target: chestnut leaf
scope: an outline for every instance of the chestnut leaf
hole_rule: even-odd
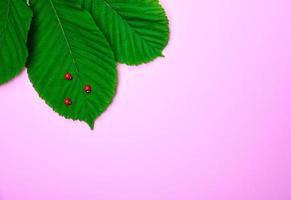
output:
[[[109,106],[115,93],[117,82],[117,71],[113,53],[105,37],[95,24],[89,12],[81,8],[77,2],[73,0],[31,0],[31,7],[34,13],[34,17],[31,26],[29,45],[29,56],[27,64],[29,77],[34,87],[39,94],[46,102],[50,106],[61,115],[67,118],[84,121],[93,129],[95,119]],[[83,90],[86,85],[90,85],[93,90],[89,93]],[[67,73],[72,74],[72,79],[68,80],[63,77]],[[67,104],[69,98],[72,104]]]
[[[27,39],[28,31],[30,26],[30,22],[32,17],[32,12],[24,0],[0,0],[0,84],[5,83],[15,77],[24,67],[28,54],[26,43]]]

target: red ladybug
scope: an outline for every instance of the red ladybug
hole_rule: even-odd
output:
[[[67,106],[69,106],[73,103],[72,102],[69,98],[65,98],[64,100],[64,104]]]
[[[91,91],[91,86],[90,85],[86,85],[84,86],[84,90],[86,93],[90,93]]]
[[[67,80],[72,80],[72,75],[69,73],[65,73],[64,78]]]

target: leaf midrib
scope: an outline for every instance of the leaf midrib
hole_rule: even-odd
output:
[[[73,61],[73,65],[75,66],[76,74],[77,72],[79,81],[76,81],[79,83],[80,89],[81,91],[83,83],[81,78],[79,69],[77,65],[77,62],[74,55],[70,44],[67,38],[67,36],[61,21],[58,15],[58,13],[52,1],[53,0],[49,0],[50,3],[52,7],[54,13],[56,17],[60,28],[63,35],[65,39],[65,42],[68,48],[70,56],[71,57]],[[84,106],[85,108],[88,103],[87,98],[83,95],[81,94],[85,102],[84,101]]]
[[[58,15],[58,13],[52,1],[53,0],[49,0],[50,3],[52,7],[54,13],[56,17],[60,28],[65,39],[65,41],[69,51],[69,53],[73,61],[73,63],[76,68],[76,72],[79,73],[79,71],[77,67],[77,63],[73,55],[72,49],[70,44],[67,38],[65,31],[63,27],[60,19]]]

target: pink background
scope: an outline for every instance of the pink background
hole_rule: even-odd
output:
[[[167,57],[138,68],[130,68],[122,65],[118,66],[120,78],[118,94],[109,110],[97,120],[94,133],[83,123],[63,119],[51,110],[38,96],[32,88],[25,72],[8,84],[0,88],[0,200],[172,200],[291,200],[291,33],[290,29],[291,15],[291,0],[163,0],[162,3],[166,9],[171,21],[171,41],[164,53]]]

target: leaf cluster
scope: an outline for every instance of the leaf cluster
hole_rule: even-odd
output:
[[[110,104],[116,92],[117,82],[117,63],[122,63],[133,66],[149,62],[162,55],[162,52],[169,40],[169,31],[168,20],[164,10],[158,0],[0,0],[0,84],[4,84],[16,76],[26,65],[29,78],[33,86],[41,98],[55,111],[66,118],[83,121],[93,128],[95,119],[103,113]]]

